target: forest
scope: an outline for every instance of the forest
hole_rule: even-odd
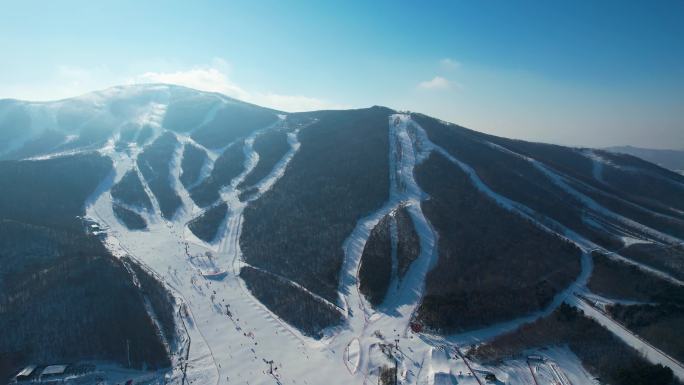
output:
[[[150,211],[152,211],[152,205],[150,200],[136,171],[133,169],[126,172],[122,178],[111,188],[110,192],[113,199],[130,206],[136,207]]]
[[[674,246],[668,246],[655,244],[637,243],[620,250],[620,254],[633,260],[643,263],[647,265],[666,272],[679,279],[684,280],[684,245]]]
[[[147,125],[143,125],[138,132],[136,139],[136,144],[140,147],[144,146],[149,143],[150,139],[154,136],[154,130],[151,126]]]
[[[94,153],[36,161],[0,161],[0,234],[0,330],[11,330],[11,333],[0,333],[0,383],[23,365],[98,359],[126,363],[126,343],[130,343],[132,364],[136,367],[167,367],[169,360],[130,276],[120,262],[108,253],[97,238],[86,234],[80,218],[84,213],[83,204],[112,170],[110,159]]]
[[[591,292],[613,299],[621,299],[646,302],[673,303],[684,305],[684,287],[671,283],[652,274],[642,271],[639,267],[611,259],[599,251],[592,254],[594,264],[588,286]]]
[[[682,198],[684,177],[658,166],[629,155],[612,153],[600,150],[591,150],[606,161],[602,164],[602,180],[597,180],[592,173],[593,161],[585,153],[589,150],[503,138],[481,133],[452,125],[452,131],[447,134],[455,135],[456,131],[466,136],[483,139],[503,146],[524,155],[532,157],[571,177],[570,184],[612,210],[667,233],[684,237],[684,215],[681,210],[684,205]],[[421,123],[425,123],[435,135],[445,136],[448,131],[443,126],[440,134],[439,127],[430,117],[419,116]],[[651,210],[673,216],[673,219],[667,219],[636,208],[628,203],[634,202]],[[603,193],[598,193],[585,185],[597,188],[617,198],[613,198]],[[568,225],[564,220],[559,221]]]
[[[580,250],[570,243],[546,232],[528,220],[501,207],[494,201],[477,190],[464,172],[441,155],[434,153],[416,169],[417,182],[430,197],[423,205],[423,211],[440,235],[438,243],[439,259],[436,267],[428,273],[424,298],[417,312],[417,318],[429,328],[444,333],[456,332],[486,326],[537,311],[548,305],[556,294],[565,289],[580,272]]]
[[[245,266],[240,270],[240,275],[256,298],[287,323],[296,327],[304,334],[316,338],[321,338],[324,328],[342,323],[342,315],[339,310],[319,300],[292,284],[272,274],[267,273],[249,266]]]
[[[593,169],[593,160],[581,152],[587,149],[576,148],[544,143],[538,143],[500,137],[477,132],[471,131],[474,136],[479,137],[490,142],[495,143],[520,154],[531,157],[553,168],[553,169],[573,177],[584,182],[594,182]]]
[[[438,120],[421,115],[415,115],[414,119],[424,128],[430,140],[441,145],[448,153],[472,167],[485,184],[494,191],[557,221],[597,243],[605,247],[612,247],[621,245],[618,239],[603,231],[598,230],[586,225],[582,218],[584,208],[583,204],[552,182],[529,162],[519,157],[491,147],[484,142],[482,135],[458,126],[445,124]]]
[[[624,154],[618,154],[604,151],[599,154],[615,166],[604,168],[603,178],[615,191],[620,192],[620,196],[629,200],[657,211],[684,219],[684,201],[681,197],[684,190],[684,176],[633,156]]]
[[[124,257],[124,261],[133,271],[140,285],[141,293],[147,297],[161,326],[166,341],[169,345],[173,346],[178,336],[174,317],[175,311],[175,299],[165,286],[137,262],[128,257]]]
[[[137,213],[117,203],[113,202],[112,207],[114,213],[117,219],[122,223],[130,230],[143,230],[147,229],[147,224],[144,218]]]
[[[230,184],[232,180],[240,174],[244,168],[244,161],[243,142],[239,141],[234,143],[224,150],[224,151],[216,160],[210,175],[199,184],[190,190],[190,197],[201,207],[206,207],[211,205],[219,199],[221,188]]]
[[[601,205],[618,214],[636,221],[642,224],[665,233],[684,238],[684,220],[674,217],[658,215],[640,208],[636,207],[631,203],[617,196],[612,196],[608,195],[603,191],[599,191],[588,188],[580,184],[571,182],[571,185],[581,192],[594,200]]]
[[[82,231],[81,222],[75,217],[83,212],[83,204],[89,195],[94,192],[97,185],[109,175],[112,170],[112,163],[109,158],[93,153],[63,157],[58,157],[43,161],[0,161],[0,214],[3,219],[11,219],[25,223]]]
[[[684,361],[684,335],[681,330],[684,323],[684,303],[669,303],[643,304],[633,304],[629,305],[617,304],[608,306],[607,310],[612,318],[624,325],[635,333],[680,362]]]
[[[397,249],[397,267],[399,278],[403,278],[413,262],[417,259],[420,254],[420,241],[412,219],[406,207],[401,207],[396,212],[394,217],[397,225],[398,240]]]
[[[137,161],[138,166],[150,189],[155,196],[159,205],[162,216],[166,219],[172,219],[178,209],[183,203],[172,186],[171,172],[170,166],[175,155],[176,148],[179,144],[174,134],[167,132],[163,134],[150,145],[138,156]]]
[[[213,242],[216,238],[218,232],[228,213],[228,206],[224,201],[207,209],[203,214],[189,222],[188,226],[195,236],[208,243]]]
[[[389,141],[387,115],[392,111],[379,107],[347,111],[328,111],[295,115],[294,120],[318,118],[316,122],[303,128],[298,135],[301,147],[289,164],[285,173],[271,189],[245,209],[240,244],[246,260],[249,264],[291,279],[317,294],[333,302],[337,301],[339,276],[343,258],[342,244],[352,231],[359,219],[380,208],[389,196]]]
[[[191,143],[186,143],[184,146],[183,155],[181,163],[181,173],[179,179],[182,184],[187,188],[196,183],[197,183],[203,167],[208,160],[208,155],[203,149]]]
[[[372,306],[376,307],[382,303],[386,295],[392,276],[392,242],[390,230],[390,223],[392,218],[389,214],[384,216],[372,230],[363,250],[361,258],[358,277],[359,279],[359,289]]]
[[[684,287],[672,283],[642,270],[636,266],[611,259],[599,252],[593,252],[594,267],[588,286],[592,292],[613,299],[636,301],[637,303],[624,305],[618,304],[606,307],[610,316],[655,346],[679,360],[684,360],[684,335],[680,332],[684,323]]]
[[[610,332],[575,308],[564,303],[551,314],[532,323],[526,324],[514,331],[500,336],[489,342],[475,349],[470,353],[477,359],[489,362],[516,357],[521,358],[528,348],[566,345],[579,357],[583,365],[592,375],[601,378],[602,383],[617,385],[679,385],[669,368],[648,363],[639,352],[627,346]]]
[[[254,144],[254,149],[259,156],[259,161],[255,167],[246,177],[242,183],[238,185],[238,189],[244,189],[254,185],[267,176],[290,149],[287,139],[287,132],[280,130],[272,130],[256,137]]]
[[[170,101],[167,107],[162,124],[164,128],[171,130],[175,132],[186,133],[199,127],[203,122],[211,110],[221,103],[220,97],[218,95],[203,93],[196,93],[189,89],[185,89],[179,87],[175,88]]]
[[[603,172],[606,178],[613,174],[611,185],[595,180],[591,170],[592,160],[581,154],[581,150],[501,138],[476,132],[454,125],[449,125],[417,113],[414,118],[426,131],[431,140],[441,145],[451,154],[473,167],[483,181],[495,191],[552,218],[600,245],[612,250],[622,247],[619,239],[608,232],[586,225],[581,218],[586,209],[583,204],[551,182],[528,162],[520,158],[495,149],[485,144],[483,140],[499,144],[525,155],[536,157],[571,176],[568,183],[581,192],[611,210],[632,219],[669,234],[684,237],[684,221],[680,219],[663,217],[635,207],[629,202],[631,198],[626,192],[631,184],[642,185],[647,177],[635,172],[629,172],[612,165],[604,165]],[[660,176],[657,181],[649,179],[659,189],[669,191],[666,202],[678,198],[684,190],[681,184],[677,186]],[[662,205],[651,202],[638,201],[650,209],[663,211]],[[599,192],[591,186],[610,193]],[[673,215],[670,209],[667,214]]]
[[[226,104],[221,107],[211,121],[195,130],[191,135],[194,140],[207,148],[214,149],[222,148],[240,138],[244,138],[252,132],[259,129],[265,128],[277,121],[278,117],[274,111],[242,102],[235,101],[232,103]]]
[[[482,133],[458,127],[459,130],[481,139],[498,144],[516,152],[536,159],[569,176],[581,182],[608,192],[620,198],[646,206],[650,209],[672,215],[682,215],[681,211],[684,204],[680,198],[684,177],[674,172],[630,155],[613,153],[608,151],[580,148],[574,148],[550,144],[529,142],[522,140],[510,139]],[[597,180],[593,174],[593,160],[586,155],[590,151],[605,160],[602,166],[602,180]],[[673,210],[672,207],[678,207],[680,211]],[[647,199],[643,197],[654,197]]]

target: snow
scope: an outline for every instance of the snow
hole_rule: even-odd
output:
[[[158,274],[186,306],[188,314],[184,321],[191,341],[187,374],[188,380],[200,383],[224,383],[228,381],[248,380],[252,383],[269,383],[274,379],[267,371],[263,359],[274,360],[278,368],[275,375],[280,377],[284,362],[293,362],[291,375],[296,378],[306,369],[299,364],[309,353],[306,347],[313,346],[323,351],[323,360],[333,361],[334,357],[326,348],[316,341],[309,339],[278,319],[252,297],[242,285],[238,276],[239,246],[237,242],[241,225],[241,214],[244,203],[237,201],[237,192],[231,190],[240,181],[236,179],[222,196],[230,202],[231,213],[222,242],[214,259],[215,266],[226,271],[226,277],[220,281],[205,280],[186,256],[185,247],[187,242],[190,255],[195,255],[214,250],[202,242],[194,242],[186,237],[185,222],[191,215],[185,209],[171,221],[161,221],[157,210],[146,219],[158,219],[150,221],[148,232],[128,232],[113,216],[111,210],[111,196],[105,191],[87,208],[87,214],[101,223],[110,225],[106,245],[118,255],[129,254],[142,262]],[[289,136],[291,150],[272,172],[260,184],[260,194],[268,190],[283,173],[288,162],[299,147],[295,134]],[[124,154],[111,153],[111,157],[115,160],[117,180],[135,163]],[[248,158],[247,170],[253,167],[255,162],[249,141],[244,145]],[[174,187],[184,199],[187,195],[180,184],[174,182]],[[340,374],[348,374],[346,368],[340,365]],[[226,305],[229,307],[232,317],[226,314]],[[114,178],[108,184],[113,184]]]
[[[150,102],[149,105],[142,109],[143,112],[133,121],[138,124],[138,126],[142,127],[147,125],[159,130],[161,129],[161,124],[165,115],[167,104],[158,103],[154,102]]]
[[[176,136],[179,141],[183,144],[183,151],[185,150],[185,146],[192,145],[205,151],[207,158],[201,168],[200,173],[197,180],[190,184],[187,188],[187,190],[191,190],[198,185],[210,175],[213,169],[215,161],[220,155],[222,151],[225,151],[225,148],[218,151],[209,149],[202,145],[197,142],[188,135],[177,134]]]
[[[298,131],[291,130],[284,115],[272,126],[257,131],[233,145],[241,145],[245,155],[242,173],[221,191],[221,199],[229,205],[229,211],[215,244],[207,244],[193,235],[185,224],[203,212],[190,198],[187,189],[178,181],[183,146],[195,142],[187,135],[175,134],[181,143],[170,166],[173,187],[184,203],[172,221],[162,219],[158,205],[145,180],[141,178],[154,207],[153,212],[137,211],[149,222],[147,231],[128,231],[114,216],[109,188],[129,170],[139,172],[135,160],[141,148],[126,154],[110,146],[100,151],[114,161],[115,171],[101,185],[86,206],[86,215],[107,229],[106,246],[115,256],[129,255],[151,271],[171,289],[180,306],[178,321],[183,333],[174,351],[174,370],[166,374],[169,383],[180,383],[183,377],[180,368],[187,364],[186,378],[190,383],[213,384],[241,383],[258,384],[360,384],[377,382],[378,366],[394,364],[387,351],[396,359],[400,381],[407,384],[444,383],[477,384],[484,370],[511,384],[529,383],[529,372],[527,363],[514,360],[495,367],[464,361],[458,350],[458,346],[485,341],[549,313],[574,292],[583,290],[591,270],[589,252],[597,248],[594,244],[549,219],[540,222],[538,213],[493,191],[481,181],[473,169],[429,141],[424,131],[406,113],[389,116],[390,160],[390,198],[378,210],[359,220],[343,244],[344,258],[339,284],[340,296],[337,305],[345,318],[344,326],[328,329],[321,340],[309,338],[282,320],[252,296],[239,276],[240,268],[245,265],[239,245],[244,209],[272,188],[285,173],[289,163],[299,150]],[[428,198],[414,180],[414,168],[433,151],[442,154],[464,171],[479,190],[505,208],[534,221],[541,228],[572,241],[583,250],[581,275],[544,310],[506,323],[458,335],[442,337],[411,333],[409,323],[423,295],[426,274],[437,262],[437,234],[421,210],[421,202]],[[407,209],[419,238],[421,252],[400,281],[393,267],[393,278],[384,302],[374,309],[358,291],[358,272],[362,251],[374,226],[384,217],[403,207]],[[268,175],[256,184],[257,192],[245,201],[239,201],[236,187],[258,163],[258,155],[253,148],[255,137],[273,129],[288,130],[289,150]],[[556,363],[543,368],[552,375],[562,371],[572,384],[589,383],[576,357],[566,347],[546,353]],[[148,111],[137,115],[148,124],[162,122],[165,105],[157,101],[147,105]],[[205,149],[211,159],[203,169],[201,179],[207,177],[220,151]]]
[[[500,145],[489,142],[487,144],[494,148],[525,160],[529,162],[552,182],[583,204],[587,208],[598,214],[616,221],[650,236],[651,236],[653,241],[659,241],[671,244],[678,244],[683,242],[682,240],[639,223],[614,212],[607,208],[601,205],[593,199],[571,186],[567,181],[568,178],[552,169],[548,166],[532,158],[522,155]],[[612,197],[639,209],[661,217],[669,217],[663,214],[654,212],[641,206],[626,201],[618,197],[608,194]],[[581,182],[575,181],[585,187],[602,194],[607,194]]]
[[[503,207],[526,218],[543,230],[559,236],[573,243],[585,253],[596,251],[601,251],[612,259],[633,265],[648,273],[678,285],[684,286],[684,282],[667,273],[644,264],[624,257],[616,252],[609,251],[577,233],[558,222],[535,211],[521,203],[514,201],[495,192],[481,180],[472,167],[457,159],[444,149],[430,142],[423,130],[414,123],[418,130],[418,137],[423,146],[442,155],[462,169],[468,176],[475,187]],[[567,188],[590,202],[600,212],[608,214],[622,220],[627,224],[634,224],[638,228],[649,230],[646,226],[643,226],[610,211],[566,184],[559,175],[555,174],[535,160],[523,156],[497,145],[489,143],[494,147],[521,157],[536,164],[539,168],[545,170],[548,176],[562,187]],[[658,235],[677,244],[684,244],[681,240],[650,229]],[[601,226],[596,220],[589,219],[586,223]],[[654,238],[648,241],[658,243]]]
[[[259,195],[249,199],[251,200],[249,201],[258,199],[264,193],[272,188],[272,187],[279,178],[283,176],[287,165],[301,146],[297,138],[298,130],[296,130],[287,134],[287,139],[290,149],[285,155],[274,167],[271,173],[261,181],[257,183],[255,187],[258,189]]]
[[[38,366],[34,365],[30,365],[28,366],[27,366],[19,372],[16,376],[18,377],[23,376],[27,376],[31,374],[36,368]]]
[[[33,108],[31,104],[29,103],[18,102],[15,108],[25,109],[29,116],[30,122],[28,129],[19,136],[12,139],[0,145],[0,156],[6,155],[21,148],[25,144],[31,140],[34,139],[48,126],[44,120],[45,112],[43,108]],[[0,124],[2,124],[5,117],[9,112],[12,107],[1,110],[0,113]]]
[[[592,175],[597,181],[605,183],[603,176],[604,164],[610,164],[610,162],[606,160],[594,151],[588,149],[580,152],[592,161]]]
[[[534,159],[521,155],[501,146],[491,143],[487,143],[492,147],[529,161],[554,183],[576,198],[594,212],[594,217],[585,218],[585,222],[591,225],[598,226],[608,231],[603,224],[597,222],[597,219],[606,220],[606,218],[616,220],[610,225],[622,231],[622,237],[626,244],[643,243],[655,243],[660,244],[664,242],[671,245],[684,245],[684,241],[676,237],[661,232],[648,227],[615,213],[599,204],[595,201],[572,187],[565,181],[565,177],[554,171],[547,166]],[[666,280],[677,285],[684,286],[684,282],[667,273],[647,265],[622,256],[618,253],[610,251],[592,242],[555,221],[545,217],[544,222],[552,223],[554,228],[563,229],[563,235],[585,251],[601,251],[612,259],[633,265],[645,272]],[[512,201],[498,196],[485,186],[485,192],[506,207],[510,207]],[[516,202],[512,204],[518,208],[521,215],[531,215],[532,210]],[[530,219],[544,228],[547,227],[534,218]],[[453,158],[445,150],[437,148],[446,156]],[[635,231],[639,233],[639,238],[634,237]],[[630,203],[634,206],[650,212],[646,209]],[[547,228],[551,233],[556,231]],[[536,217],[542,216],[537,212]],[[663,216],[657,212],[653,214]],[[650,235],[650,239],[643,238]],[[630,227],[629,231],[623,228]]]
[[[652,305],[656,302],[650,302],[631,300],[616,298],[608,298],[598,294],[592,293],[587,290],[583,291],[578,293],[584,298],[590,301],[593,306],[601,308],[603,310],[605,310],[606,306],[615,304],[628,305]]]
[[[71,375],[59,376],[53,380],[65,379],[65,383],[115,385],[124,384],[127,380],[132,380],[134,384],[156,385],[160,385],[164,384],[164,371],[151,371],[130,369],[122,367],[118,364],[107,362],[80,362],[77,364],[85,364],[92,367],[93,370],[81,375]]]
[[[498,203],[503,207],[527,217],[534,222],[541,228],[567,238],[583,250],[581,273],[575,282],[563,292],[556,296],[552,304],[543,311],[487,328],[457,335],[444,339],[458,344],[482,342],[501,334],[515,329],[521,325],[548,314],[566,300],[577,306],[573,293],[577,292],[588,292],[586,284],[591,272],[591,259],[588,253],[598,248],[591,242],[554,221],[554,228],[559,228],[564,231],[561,235],[536,219],[540,215],[527,207],[502,196],[494,192],[480,180],[476,173],[471,167],[457,159],[440,147],[430,142],[426,138],[422,140],[427,147],[431,147],[461,168],[468,175],[475,186]],[[540,163],[533,159],[526,158],[558,184],[572,194],[580,197],[582,201],[587,202],[598,211],[607,212],[608,210],[599,205],[566,184],[559,175],[555,174]],[[657,353],[651,353],[650,361],[656,356],[657,362],[672,368],[675,372],[681,368],[681,364],[674,360],[657,357]],[[633,343],[634,336],[626,335],[614,327],[609,329],[626,343],[640,351],[640,345]],[[681,285],[683,283],[663,273],[640,264],[634,263],[647,272],[653,273]],[[625,258],[613,253],[609,256],[626,261]],[[617,214],[609,213],[616,216]]]
[[[443,156],[460,168],[469,178],[476,188],[504,208],[528,219],[544,230],[574,243],[583,251],[581,259],[581,272],[574,282],[562,292],[556,295],[553,301],[543,310],[512,320],[480,329],[443,338],[437,338],[438,340],[447,341],[458,344],[470,344],[485,341],[503,333],[514,330],[523,324],[547,315],[557,308],[569,295],[585,286],[591,273],[592,264],[589,252],[595,245],[582,237],[549,218],[545,218],[544,224],[537,219],[544,216],[522,204],[507,198],[495,192],[481,180],[473,168],[455,157],[442,148],[429,141],[424,131],[414,122],[414,128],[417,136],[424,147],[429,148]],[[561,233],[553,229],[564,229]]]
[[[17,108],[25,108],[30,118],[30,127],[23,136],[4,146],[0,155],[5,155],[17,150],[30,141],[35,139],[48,130],[63,134],[66,139],[57,148],[75,141],[79,138],[79,130],[95,121],[106,127],[112,126],[108,143],[104,145],[113,144],[124,124],[135,124],[140,126],[148,124],[156,128],[157,132],[161,131],[161,118],[163,118],[171,90],[171,86],[151,85],[131,86],[113,87],[103,91],[95,92],[70,99],[47,102],[33,102],[15,101]],[[89,144],[71,149],[35,154],[28,159],[38,160],[71,155],[99,149]],[[60,121],[60,113],[65,112],[78,112],[80,124],[66,124]],[[112,111],[123,109],[125,113]],[[110,108],[116,103],[116,108]]]
[[[66,370],[67,366],[68,365],[50,365],[45,368],[41,373],[41,375],[49,375],[62,374]]]
[[[628,247],[632,245],[639,244],[646,244],[653,243],[646,240],[641,239],[628,236],[621,236],[620,238],[625,247]]]
[[[363,351],[367,351],[377,338],[372,335],[377,331],[401,339],[407,339],[409,321],[421,299],[426,273],[436,260],[436,235],[421,211],[420,201],[428,197],[418,186],[413,177],[413,169],[416,163],[415,149],[408,133],[410,118],[406,115],[393,115],[389,117],[390,131],[390,198],[379,210],[360,220],[350,236],[343,244],[345,255],[340,282],[340,304],[347,318],[347,326],[335,339],[351,338],[360,341]],[[411,265],[404,278],[400,281],[394,277],[384,301],[377,309],[373,309],[360,293],[358,286],[358,273],[362,253],[371,231],[385,215],[391,215],[401,207],[405,207],[412,219],[421,244],[421,252],[416,261]],[[367,368],[369,364],[367,356],[362,355],[360,364],[361,368]]]
[[[113,147],[104,152],[115,161],[115,172],[101,187],[87,206],[87,216],[108,227],[106,245],[117,256],[129,255],[154,272],[171,289],[183,308],[179,320],[185,331],[175,353],[176,369],[188,352],[187,379],[196,383],[211,384],[245,382],[252,384],[272,383],[275,378],[282,383],[341,384],[372,382],[377,374],[375,363],[393,364],[380,352],[380,344],[389,345],[399,340],[400,377],[409,383],[424,382],[435,375],[420,366],[433,345],[431,340],[419,338],[408,331],[408,323],[422,295],[425,276],[436,260],[436,235],[420,208],[420,202],[427,197],[413,180],[413,166],[425,158],[425,151],[415,146],[409,131],[414,129],[407,114],[390,117],[390,133],[393,144],[390,158],[394,175],[389,200],[380,210],[361,220],[345,244],[345,273],[340,283],[344,295],[339,302],[348,316],[344,327],[329,330],[325,338],[317,340],[307,337],[280,319],[252,296],[238,276],[242,261],[238,242],[242,224],[242,211],[253,200],[257,199],[277,182],[300,147],[295,130],[288,134],[290,149],[267,177],[257,184],[258,192],[246,202],[239,202],[235,187],[255,165],[258,158],[251,145],[258,132],[242,143],[247,158],[243,172],[220,195],[231,206],[224,230],[217,245],[209,245],[190,236],[184,223],[199,213],[188,198],[187,192],[177,180],[180,148],[172,165],[173,185],[183,201],[183,207],[172,221],[162,220],[154,196],[150,194],[155,210],[144,214],[149,223],[147,231],[130,232],[113,217],[109,189],[127,170],[136,168],[134,156],[116,152]],[[421,243],[421,253],[400,282],[396,281],[383,304],[373,310],[358,292],[356,273],[360,256],[371,230],[381,217],[405,206],[413,221]],[[226,272],[225,277],[218,280],[207,279],[202,274],[208,270]],[[210,265],[187,256],[204,255],[208,251],[214,253]],[[180,381],[182,374],[177,369],[167,375],[172,383]],[[274,374],[270,373],[267,361],[274,361]],[[285,127],[287,120],[283,116],[277,127]],[[179,141],[187,143],[187,137],[178,134]]]
[[[623,326],[598,309],[592,306],[578,296],[574,296],[569,298],[568,302],[582,310],[584,314],[592,318],[600,324],[610,331],[628,345],[636,350],[649,361],[655,364],[660,364],[669,367],[677,378],[684,381],[684,366],[676,360],[665,353],[658,349]]]
[[[345,352],[345,363],[351,374],[355,374],[358,368],[360,361],[360,344],[358,339],[353,339],[347,346]]]
[[[46,366],[40,373],[34,373],[37,367],[36,365],[31,365],[26,367],[14,377],[21,383],[25,383],[25,377],[33,374],[37,377],[30,383],[67,383],[112,385],[117,384],[122,384],[131,379],[135,384],[160,385],[164,383],[163,378],[163,373],[122,368],[120,365],[108,362],[86,361],[73,364],[84,370],[73,373],[66,372],[69,365],[62,364]]]

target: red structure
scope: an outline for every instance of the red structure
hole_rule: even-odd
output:
[[[423,331],[423,325],[417,322],[411,322],[410,325],[411,330],[415,333],[419,333]]]

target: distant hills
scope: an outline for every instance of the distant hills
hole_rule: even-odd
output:
[[[684,174],[684,149],[678,150],[672,150],[652,149],[629,146],[615,146],[606,148],[608,151],[627,154],[636,156],[650,162],[655,163],[661,166],[675,171]]]

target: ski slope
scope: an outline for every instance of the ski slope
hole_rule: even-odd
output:
[[[600,247],[549,218],[540,221],[540,213],[495,192],[480,179],[473,168],[430,141],[423,129],[406,114],[394,114],[388,117],[390,180],[389,199],[380,209],[359,220],[343,244],[344,258],[339,281],[339,299],[335,305],[344,316],[344,324],[325,331],[325,336],[320,341],[306,336],[280,318],[252,296],[239,276],[240,268],[245,265],[240,248],[244,209],[272,188],[287,171],[288,165],[301,147],[298,129],[291,127],[285,114],[273,125],[255,131],[234,143],[241,146],[245,157],[242,172],[220,191],[220,199],[228,204],[229,210],[215,242],[207,243],[194,236],[186,224],[204,211],[193,202],[179,178],[184,145],[194,144],[208,152],[209,159],[203,167],[198,183],[209,175],[214,162],[226,148],[210,150],[196,143],[188,133],[175,133],[179,143],[170,166],[171,185],[182,201],[182,206],[170,221],[161,216],[159,205],[141,174],[140,179],[152,202],[153,211],[135,210],[149,223],[146,231],[130,231],[117,220],[112,210],[111,188],[130,169],[138,173],[136,159],[142,148],[119,152],[114,145],[115,137],[99,151],[113,160],[115,170],[86,205],[86,216],[109,229],[105,245],[116,256],[129,256],[154,273],[172,292],[179,304],[178,325],[181,341],[171,348],[175,368],[166,375],[170,383],[223,384],[376,384],[381,367],[397,365],[398,378],[403,384],[482,383],[484,372],[490,372],[511,384],[529,384],[530,370],[525,362],[513,360],[494,367],[467,361],[460,352],[460,347],[485,341],[549,314],[564,301],[572,302],[573,292],[584,292],[592,268],[590,252]],[[541,228],[569,240],[582,249],[581,275],[544,310],[502,324],[451,336],[437,336],[411,333],[409,324],[422,298],[427,273],[436,264],[438,235],[422,211],[421,202],[429,198],[414,179],[414,168],[432,152],[440,153],[465,172],[478,190],[505,208],[534,222]],[[374,309],[360,293],[358,275],[362,253],[371,231],[385,215],[391,215],[402,207],[407,209],[419,238],[421,252],[400,281],[394,268],[390,287],[383,303]],[[269,174],[256,184],[256,192],[241,202],[237,187],[258,163],[259,157],[253,147],[254,139],[266,132],[277,129],[286,131],[290,148]],[[590,383],[592,377],[582,369],[578,359],[567,348],[559,348],[549,353],[554,363],[543,367],[561,383]],[[155,137],[164,130],[160,125],[166,105],[156,101],[135,116],[136,121],[155,126]],[[211,268],[226,273],[219,280],[203,275],[195,256],[211,253]],[[573,194],[580,194],[544,165],[539,165],[549,178]],[[583,201],[601,214],[625,221],[593,202],[582,196]],[[210,122],[217,108],[210,109],[200,125]],[[667,240],[647,229],[642,229],[654,237]],[[615,332],[621,338],[631,338]]]
[[[345,325],[328,331],[323,339],[317,340],[304,336],[295,328],[281,320],[251,295],[238,276],[242,261],[239,243],[244,208],[275,184],[300,146],[294,129],[288,135],[290,149],[267,177],[257,184],[258,192],[242,203],[235,188],[254,166],[259,158],[251,146],[256,135],[269,129],[282,128],[287,124],[287,118],[248,137],[242,144],[246,159],[243,172],[221,191],[221,198],[229,204],[229,214],[217,244],[208,244],[191,235],[185,224],[201,212],[178,180],[183,144],[191,142],[187,136],[177,135],[180,144],[170,168],[172,177],[171,183],[184,204],[170,222],[162,218],[155,198],[142,177],[143,184],[153,203],[153,212],[138,211],[148,222],[148,231],[129,231],[116,220],[111,207],[112,199],[108,191],[128,170],[137,168],[135,158],[140,151],[122,153],[109,146],[100,151],[115,162],[115,173],[87,206],[87,215],[109,229],[106,245],[117,256],[129,255],[154,272],[174,293],[182,307],[179,317],[184,341],[190,340],[189,348],[181,342],[175,354],[175,361],[181,369],[184,355],[188,354],[186,375],[189,382],[212,384],[235,383],[301,383],[362,384],[377,375],[376,363],[392,364],[381,351],[398,340],[398,363],[404,383],[423,383],[434,381],[435,373],[420,368],[420,364],[434,347],[430,340],[422,339],[408,331],[409,321],[421,298],[426,274],[436,261],[436,234],[421,211],[420,202],[427,197],[413,179],[413,167],[426,156],[414,143],[408,131],[412,123],[407,114],[389,117],[392,149],[389,155],[392,169],[390,199],[380,210],[360,220],[345,244],[345,266],[340,282],[340,307],[346,315]],[[358,266],[361,253],[371,230],[381,217],[399,208],[406,207],[415,225],[422,252],[399,283],[396,279],[384,302],[377,311],[368,305],[358,290]],[[206,279],[188,256],[202,254],[212,251],[215,267],[228,273],[222,280]],[[168,375],[171,382],[182,382],[183,376],[177,369]],[[269,371],[273,361],[274,372]]]

